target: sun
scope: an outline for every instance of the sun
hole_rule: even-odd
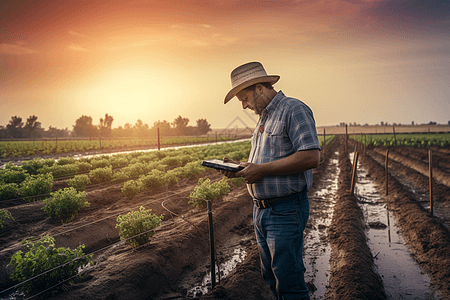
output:
[[[83,105],[85,105],[92,114],[101,116],[107,113],[113,116],[115,120],[115,126],[123,125],[127,122],[133,124],[139,119],[150,125],[155,121],[162,120],[166,118],[165,112],[174,108],[172,105],[181,99],[181,92],[171,79],[171,73],[143,65],[141,66],[126,66],[111,68],[110,67],[99,71],[86,87],[81,87],[78,97]]]

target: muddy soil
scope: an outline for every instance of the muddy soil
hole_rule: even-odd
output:
[[[444,225],[449,221],[430,214],[430,212],[417,196],[418,190],[423,194],[429,193],[428,188],[429,178],[418,172],[399,163],[389,161],[388,194],[385,198],[389,209],[394,212],[404,236],[414,258],[431,278],[433,288],[437,290],[440,299],[450,299],[450,232]],[[379,186],[385,187],[386,183],[385,179],[384,158],[375,148],[375,151],[368,151],[366,156],[361,156],[361,162],[368,171],[372,180],[379,184]],[[435,201],[448,205],[449,187],[438,183],[433,190]],[[415,153],[420,151],[409,151]]]
[[[186,179],[173,186],[157,191],[143,193],[132,200],[125,198],[120,191],[121,185],[103,186],[88,190],[87,199],[91,204],[91,209],[81,211],[73,221],[65,225],[50,220],[40,208],[44,205],[40,202],[22,204],[7,208],[16,220],[7,222],[0,234],[0,291],[14,285],[7,277],[7,265],[12,254],[20,249],[19,242],[27,236],[48,233],[55,237],[57,245],[74,248],[85,243],[87,253],[93,253],[96,265],[83,273],[80,279],[71,284],[65,283],[62,290],[53,295],[47,293],[40,296],[49,299],[190,299],[185,282],[200,281],[209,269],[209,225],[206,211],[192,208],[188,203],[188,197],[200,177],[208,177],[212,180],[221,180],[221,174],[210,170],[196,178]],[[348,155],[343,152],[343,138],[337,137],[327,147],[322,156],[323,163],[314,172],[314,185],[311,193],[325,184],[321,181],[330,170],[327,162],[339,149],[339,164],[340,172],[337,191],[333,198],[336,202],[330,226],[316,221],[330,213],[320,202],[328,199],[310,199],[312,211],[305,238],[315,230],[325,234],[322,243],[331,245],[330,271],[325,299],[386,299],[381,279],[373,270],[374,259],[367,244],[363,217],[356,198],[350,194],[351,166]],[[206,299],[272,299],[269,288],[260,275],[259,256],[251,222],[252,202],[245,187],[232,187],[231,192],[222,198],[213,202],[214,236],[218,261],[225,260],[229,250],[239,246],[246,250],[246,258],[209,293],[195,298]],[[450,298],[450,240],[448,231],[434,218],[429,215],[400,184],[392,180],[388,185],[392,192],[388,197],[390,208],[398,214],[405,235],[414,252],[415,257],[431,276],[443,299]],[[142,205],[152,209],[155,214],[164,216],[164,221],[147,245],[133,250],[119,240],[118,231],[115,227],[117,216],[137,209]],[[378,162],[367,156],[362,159],[373,177],[382,187],[384,168]],[[313,298],[314,282],[310,279],[308,283]]]

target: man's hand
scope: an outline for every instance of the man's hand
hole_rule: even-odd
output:
[[[239,165],[244,167],[244,169],[236,173],[235,174],[236,177],[240,177],[240,176],[244,177],[245,181],[247,184],[251,184],[255,182],[264,176],[263,169],[262,165],[258,164],[255,164],[247,162],[244,162]]]
[[[236,176],[236,172],[232,172],[221,170],[217,170],[225,176],[229,178],[233,178],[238,177],[240,176]],[[232,163],[239,165],[242,163],[239,161],[237,161],[227,157],[224,157],[223,160],[223,162]]]
[[[224,157],[223,160],[224,162],[228,162],[237,164],[244,167],[244,169],[238,172],[234,172],[220,171],[222,174],[229,178],[244,177],[246,183],[250,184],[253,183],[262,177],[263,175],[261,172],[262,169],[260,165],[247,162],[242,162],[231,159],[227,157]]]

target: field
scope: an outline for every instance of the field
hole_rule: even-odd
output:
[[[62,288],[53,294],[49,291],[37,296],[50,299],[272,299],[267,285],[260,276],[259,256],[252,225],[252,202],[245,187],[229,182],[230,192],[212,202],[212,211],[216,256],[222,275],[220,281],[212,291],[201,280],[207,280],[210,261],[208,214],[205,208],[193,207],[188,202],[200,178],[209,178],[213,183],[222,180],[221,174],[209,169],[202,170],[156,188],[143,189],[132,197],[126,196],[122,190],[126,182],[137,182],[137,176],[115,181],[94,182],[86,186],[86,198],[91,208],[80,210],[72,221],[63,224],[58,220],[50,219],[42,209],[43,201],[6,200],[0,201],[0,207],[8,210],[15,219],[6,221],[0,233],[0,290],[4,291],[17,283],[7,278],[10,258],[17,250],[25,248],[18,243],[29,236],[37,236],[47,233],[55,238],[56,246],[74,249],[83,243],[86,247],[85,253],[93,254],[95,265],[82,271],[81,277],[62,284]],[[345,140],[343,136],[330,136],[322,153],[320,166],[314,170],[314,185],[309,193],[311,209],[305,236],[305,250],[306,278],[312,299],[448,299],[450,295],[450,186],[450,146],[432,146],[425,148],[414,146],[369,146],[365,149],[353,139],[349,140],[348,153],[344,151]],[[147,244],[134,249],[120,239],[115,218],[141,206],[151,210],[156,215],[164,215],[164,219]],[[169,151],[154,162],[148,155],[141,160],[150,164],[166,159],[165,173],[190,163],[180,161],[168,167],[169,158],[187,155],[194,159],[231,155],[244,160],[248,152],[248,141],[237,147],[222,144],[181,152]],[[428,150],[432,150],[435,179],[433,188],[434,214],[430,214],[428,192],[429,180],[427,176]],[[360,153],[355,192],[350,191],[354,148]],[[388,194],[385,196],[385,153],[390,149]],[[54,192],[68,186],[64,180],[54,180],[52,187]],[[103,157],[88,162],[92,166],[111,159]],[[113,167],[116,174],[129,165]],[[0,296],[6,298],[12,289]]]

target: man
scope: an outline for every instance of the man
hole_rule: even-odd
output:
[[[272,291],[277,298],[286,300],[297,299],[309,299],[308,290],[304,278],[305,269],[302,256],[303,248],[303,234],[309,215],[309,203],[307,192],[312,186],[312,168],[318,167],[320,146],[317,135],[313,114],[309,107],[299,100],[285,96],[282,91],[276,92],[271,86],[278,81],[279,76],[268,76],[261,63],[251,62],[238,67],[231,72],[232,88],[226,96],[224,102],[225,104],[235,96],[241,101],[243,109],[249,108],[260,116],[259,120],[251,140],[252,147],[248,162],[240,162],[244,169],[236,173],[220,171],[229,178],[244,176],[248,190],[254,201],[253,214],[254,227],[259,247],[263,277],[270,285]],[[224,161],[233,161],[227,157]]]

